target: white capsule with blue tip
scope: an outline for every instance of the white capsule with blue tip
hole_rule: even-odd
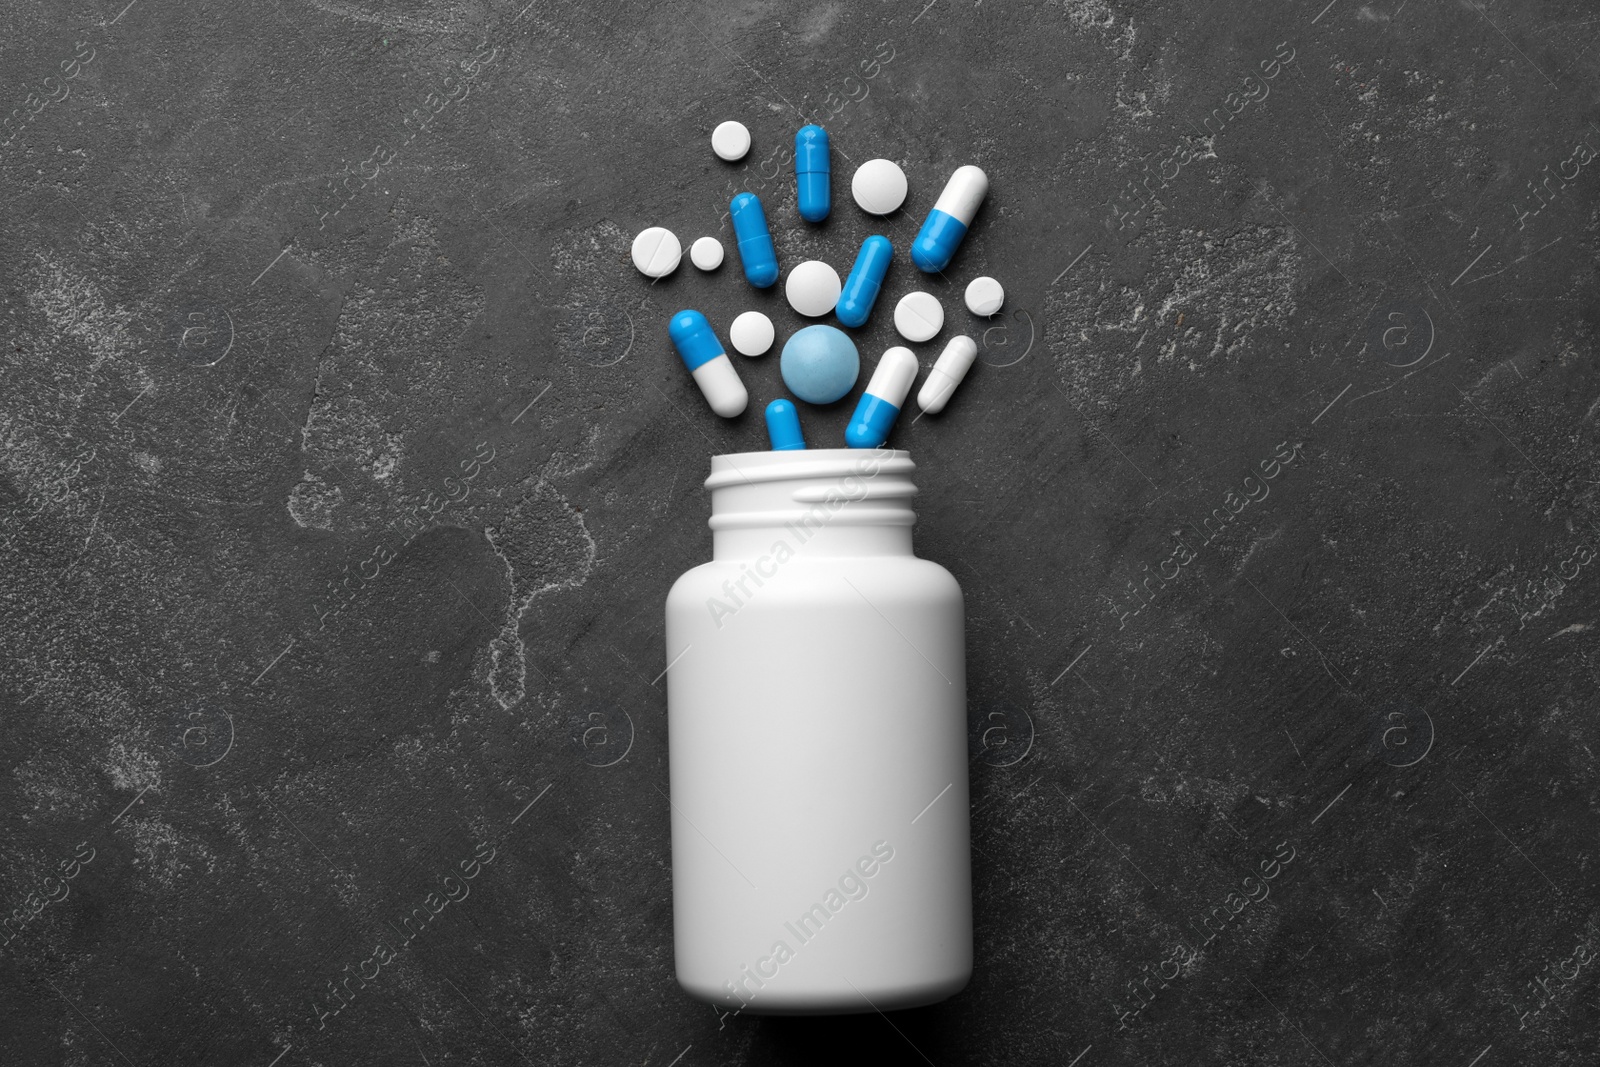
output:
[[[730,360],[705,316],[699,311],[687,309],[676,313],[669,322],[669,335],[682,360],[715,413],[728,419],[744,412],[748,400],[748,394]]]
[[[965,165],[957,169],[952,175],[912,245],[910,254],[915,266],[926,273],[936,273],[943,270],[952,259],[988,190],[988,180],[984,171],[977,166]]]
[[[846,444],[853,448],[877,448],[885,442],[909,393],[919,367],[916,357],[908,348],[897,346],[887,350],[881,358],[846,430]]]

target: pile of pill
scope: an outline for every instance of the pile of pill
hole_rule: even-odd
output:
[[[854,329],[866,325],[895,252],[888,236],[867,236],[847,277],[817,259],[790,268],[783,291],[794,312],[811,319],[833,314],[841,325]],[[834,325],[816,324],[797,330],[783,345],[780,368],[784,383],[800,401],[824,406],[842,399],[856,385],[861,363],[854,341]],[[745,411],[749,395],[709,320],[698,310],[686,309],[672,315],[667,333],[714,413],[731,419]],[[941,273],[950,264],[987,192],[989,179],[979,167],[960,166],[949,179],[909,249],[912,263],[925,274]],[[883,353],[845,430],[846,445],[872,449],[885,443],[921,368],[911,349],[897,345]],[[762,201],[752,192],[740,192],[730,201],[730,218],[743,274],[751,286],[765,290],[777,283],[782,272]],[[798,213],[808,222],[821,223],[832,210],[829,134],[814,123],[796,132],[794,155]],[[873,159],[857,167],[850,186],[853,199],[864,212],[878,216],[893,214],[905,201],[909,186],[903,169],[888,159]],[[942,411],[976,359],[978,346],[970,336],[951,337],[917,393],[918,406],[929,415]],[[918,290],[903,297],[892,311],[895,329],[909,343],[932,340],[945,325],[944,307],[933,294]],[[678,268],[683,246],[671,231],[654,225],[638,233],[631,248],[634,264],[644,276],[661,279]],[[727,335],[735,351],[754,358],[769,351],[777,334],[769,316],[753,309],[735,317]],[[767,405],[766,421],[773,451],[805,449],[797,406],[780,398]],[[968,311],[982,319],[995,315],[1004,303],[1004,290],[996,279],[981,276],[968,283],[964,296]],[[717,125],[711,138],[713,152],[724,161],[737,162],[750,151],[750,130],[735,120]],[[723,246],[715,237],[702,236],[690,245],[690,261],[700,270],[713,271],[723,263]]]

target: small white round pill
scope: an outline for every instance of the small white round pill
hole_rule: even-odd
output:
[[[714,153],[723,160],[733,162],[744,158],[751,146],[751,136],[747,128],[738,121],[730,120],[721,123],[713,131],[711,141]]]
[[[941,330],[944,322],[944,312],[937,298],[928,292],[917,291],[906,294],[897,304],[894,313],[895,329],[906,339],[915,343],[929,340]]]
[[[761,356],[769,350],[775,338],[775,328],[769,317],[758,311],[747,311],[736,317],[729,328],[729,339],[735,350],[747,357]]]
[[[690,255],[693,265],[703,271],[712,271],[722,264],[725,252],[720,242],[715,237],[703,236],[694,242],[690,250]],[[971,302],[969,286],[969,306]]]
[[[842,284],[838,274],[832,267],[822,261],[806,261],[793,268],[788,277],[785,290],[787,299],[797,313],[810,317],[822,316],[833,310],[840,296]]]
[[[867,161],[857,168],[852,180],[852,195],[859,207],[866,212],[877,215],[887,215],[900,208],[906,199],[908,186],[906,176],[900,167],[892,161],[880,158]]]
[[[671,274],[680,263],[682,252],[681,244],[674,234],[662,227],[650,227],[637,234],[632,245],[632,259],[637,269],[648,277],[659,278]]]
[[[999,311],[1004,302],[1005,293],[1000,283],[991,277],[984,276],[974,279],[965,289],[965,302],[968,309],[975,315],[986,317],[992,316]]]

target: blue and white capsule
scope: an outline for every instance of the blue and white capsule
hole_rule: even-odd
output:
[[[761,201],[755,194],[746,191],[735,194],[730,203],[730,215],[743,270],[749,283],[758,288],[768,288],[778,280],[780,269],[773,241]]]
[[[669,335],[675,348],[714,412],[722,417],[731,418],[741,414],[747,406],[748,394],[732,363],[705,316],[699,311],[687,309],[674,314],[669,324]]]
[[[796,405],[785,399],[778,399],[769,403],[765,412],[766,423],[772,451],[804,450],[806,448]]]
[[[879,294],[893,255],[892,246],[888,238],[880,235],[872,235],[865,240],[834,309],[840,324],[854,328],[865,324]]]
[[[831,209],[831,170],[828,133],[820,126],[811,123],[797,131],[795,139],[795,166],[799,215],[809,222],[818,223],[826,219]]]
[[[926,273],[938,273],[948,265],[962,241],[988,189],[988,180],[984,171],[975,165],[964,165],[954,172],[911,246],[911,257],[916,267]]]
[[[853,448],[876,448],[885,442],[904,404],[919,367],[916,357],[908,348],[897,346],[887,350],[881,358],[846,430],[846,444]]]

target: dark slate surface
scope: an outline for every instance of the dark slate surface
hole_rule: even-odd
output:
[[[1586,0],[1436,0],[682,5],[306,0],[246,4],[33,0],[5,10],[0,292],[3,301],[0,870],[0,1061],[9,1064],[802,1064],[845,1059],[944,1064],[1592,1064],[1600,1054],[1595,622],[1600,598],[1595,351],[1600,25]],[[727,237],[726,198],[746,185],[765,194],[783,257],[847,262],[868,231],[908,240],[951,168],[968,161],[991,173],[992,195],[939,293],[955,329],[977,329],[957,301],[967,279],[991,272],[1010,294],[951,410],[897,432],[920,464],[919,552],[950,567],[968,594],[977,968],[968,991],[935,1009],[834,1020],[720,1019],[672,979],[661,602],[674,576],[710,555],[703,480],[711,453],[763,447],[758,408],[728,424],[709,414],[665,343],[665,317],[691,304],[721,323],[750,305],[799,321],[725,267],[648,284],[626,262],[628,239],[646,224]],[[840,207],[821,229],[799,223],[779,152],[803,119],[832,129]],[[905,165],[913,191],[902,215],[874,227],[843,199],[852,164],[882,154]],[[729,116],[751,125],[756,149],[741,167],[711,157],[708,131]],[[415,933],[403,922],[465,864],[471,890]],[[779,394],[776,358],[739,362],[757,402]],[[838,440],[847,411],[805,412],[814,443]],[[329,983],[378,971],[336,1015]],[[882,310],[860,340],[869,362],[891,341]],[[924,284],[901,259],[885,300]]]

